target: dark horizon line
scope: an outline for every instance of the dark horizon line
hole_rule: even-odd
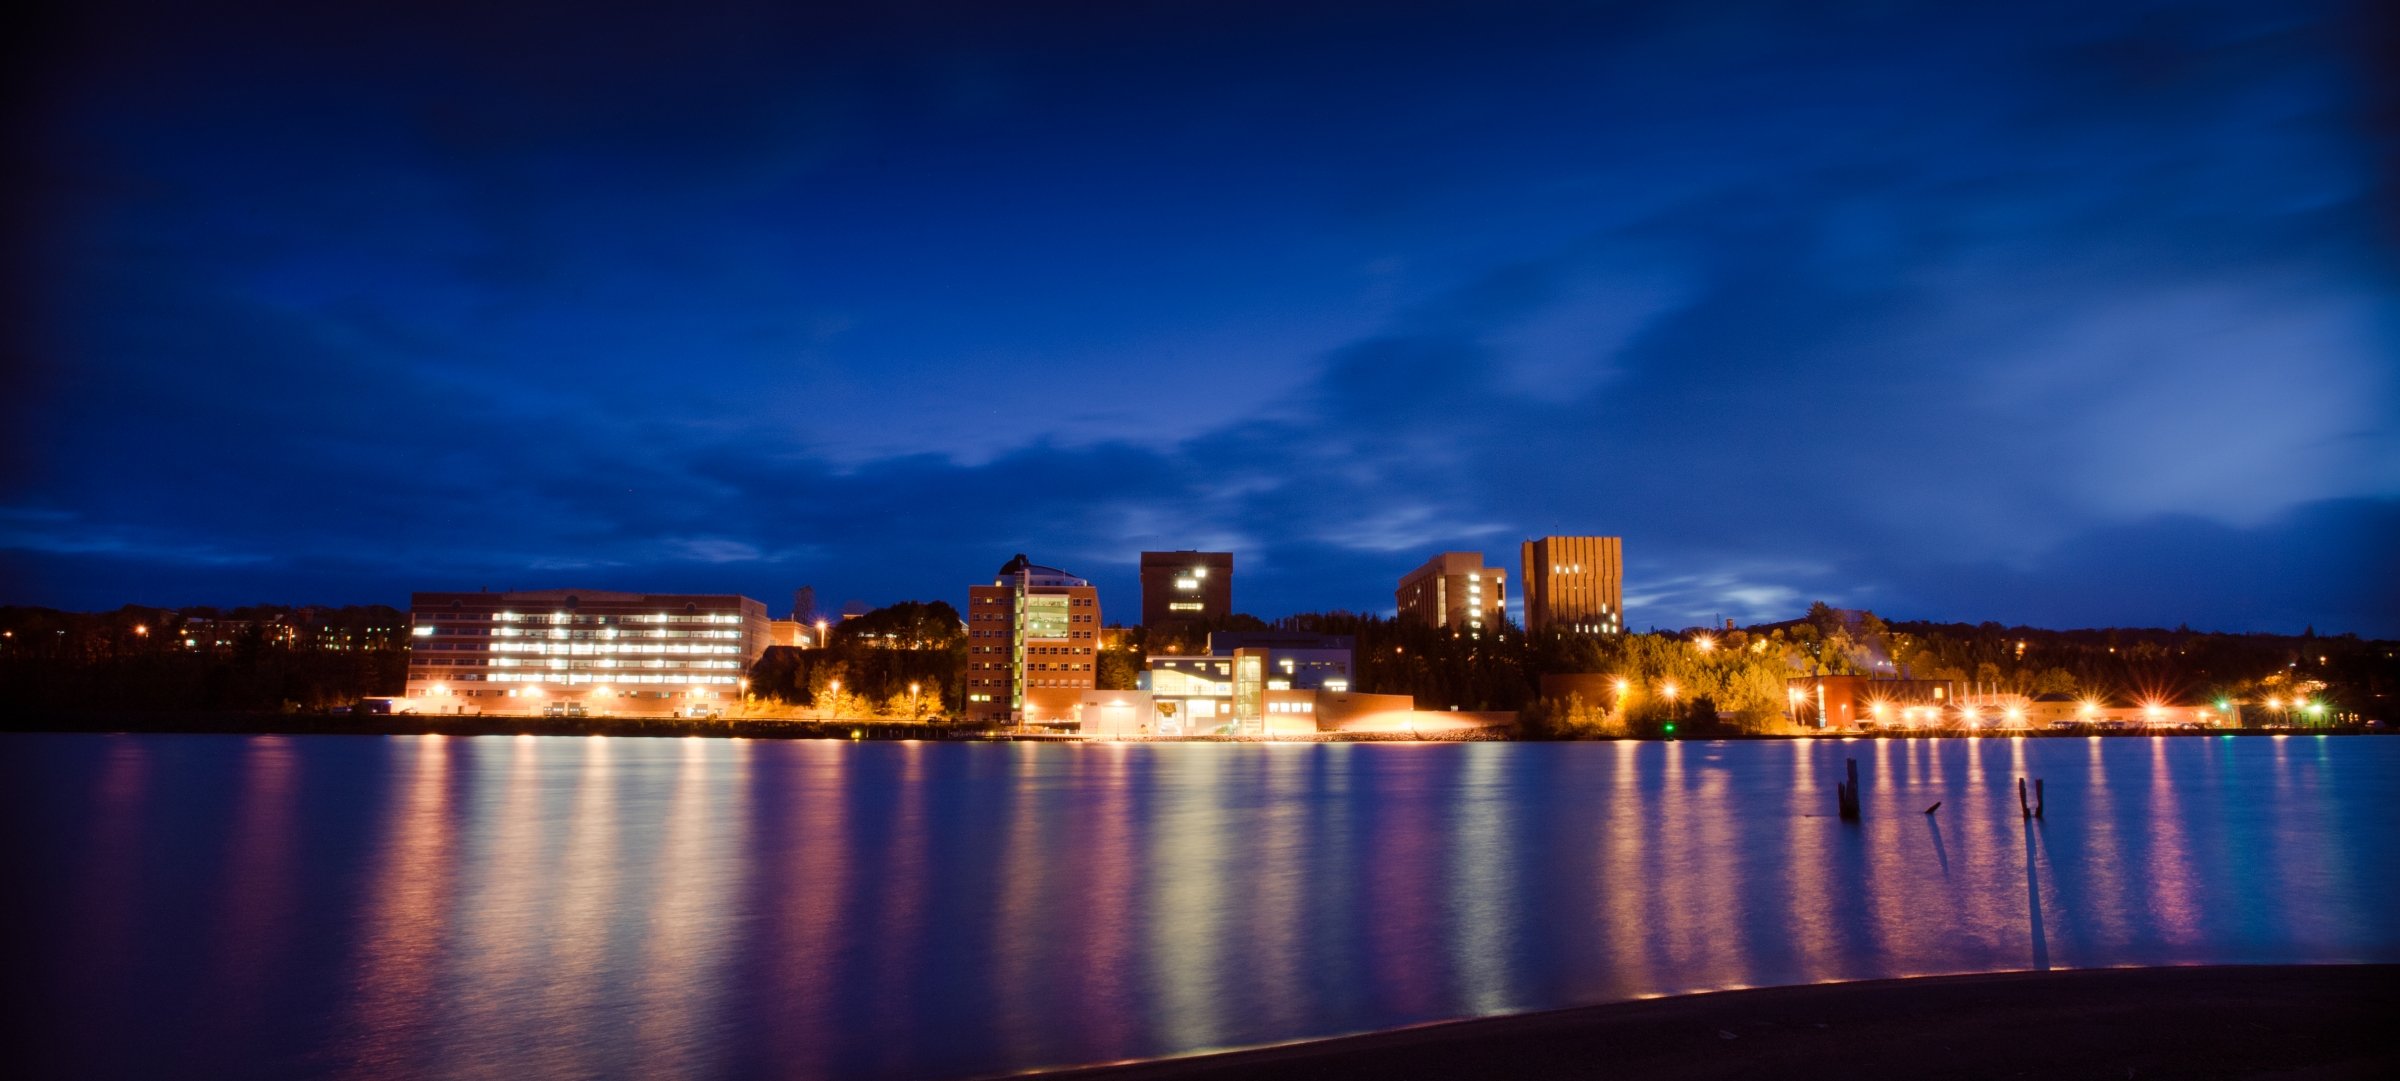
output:
[[[2363,642],[2400,642],[2400,638],[2388,639],[2366,636],[2354,630],[2320,631],[2311,623],[2298,632],[2195,628],[2187,622],[2175,627],[2127,625],[2069,627],[2049,627],[2025,623],[2003,624],[1996,620],[1973,621],[1891,617],[1870,608],[1846,608],[1819,601],[1840,612],[1860,612],[1874,615],[1888,626],[1913,625],[1977,629],[1996,623],[2004,633],[2021,631],[2057,634],[2141,633],[2304,639],[2348,639]],[[129,602],[110,609],[78,610],[32,604],[0,603],[0,611],[29,610],[84,616],[105,616],[133,608],[179,613],[192,607],[224,610],[248,607],[317,608],[386,607],[402,613],[414,610],[409,605],[378,602],[329,603],[256,601],[239,604],[198,603],[182,605],[163,605]],[[1289,612],[1276,618],[1238,611],[1230,615],[1255,619],[1267,624],[1307,616],[1351,616],[1396,622],[1397,614],[1336,608]],[[1698,624],[1678,628],[1653,625],[1638,633],[1629,627],[1620,633],[1683,635],[1723,633],[1723,627]],[[1736,623],[1732,630],[1749,631],[1806,622],[1804,608],[1800,615],[1784,619]],[[587,587],[565,586],[538,589],[462,590],[420,590],[411,592],[492,592],[496,593],[573,591]],[[903,598],[868,608],[870,612],[904,603],[951,603],[943,597]],[[1103,627],[1121,628],[1146,626],[1139,623],[1103,623]],[[737,591],[715,594],[764,601]],[[1521,635],[1525,633],[1521,624],[1512,620],[1509,626]],[[635,592],[621,589],[590,589],[594,592]],[[666,595],[711,595],[662,593]]]

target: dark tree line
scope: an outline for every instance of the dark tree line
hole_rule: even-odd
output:
[[[824,649],[771,649],[752,667],[750,693],[762,701],[828,711],[839,716],[954,716],[962,711],[967,655],[966,631],[956,610],[947,603],[906,601],[869,612],[831,627]]]
[[[361,697],[400,694],[406,677],[405,615],[385,605],[324,608],[257,606],[233,609],[126,607],[108,613],[72,613],[40,608],[0,607],[0,709],[21,722],[66,711],[203,709],[210,710],[318,709],[355,702]]]

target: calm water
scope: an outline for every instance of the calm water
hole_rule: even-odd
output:
[[[42,1075],[945,1077],[1279,1041],[1447,1018],[1708,989],[1977,970],[2216,962],[2400,961],[2400,861],[2385,829],[2400,798],[2400,739],[2326,737],[1548,745],[1060,746],[540,738],[0,737],[0,799],[9,832],[12,1001],[33,1000],[28,1053]],[[1833,783],[1845,755],[1859,758],[1868,817],[1862,826],[1835,820]],[[2049,816],[2029,830],[2014,806],[2017,775],[2047,778]]]

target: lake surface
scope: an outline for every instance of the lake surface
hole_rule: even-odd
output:
[[[1979,970],[2212,963],[2400,961],[2400,860],[2386,828],[2400,799],[2400,739],[2296,737],[1559,744],[1090,746],[683,739],[13,735],[0,738],[0,795],[11,867],[8,975],[36,1076],[460,1077],[743,1076],[942,1078],[1293,1040],[1441,1019],[1714,989]],[[1839,822],[1833,788],[1846,756],[1860,763],[1866,820]],[[2015,777],[2046,778],[2047,817],[2029,826],[2017,811]]]

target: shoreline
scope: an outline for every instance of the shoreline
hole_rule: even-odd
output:
[[[688,738],[995,741],[1008,742],[1083,743],[1079,736],[1013,732],[875,718],[820,720],[759,717],[706,719],[625,716],[569,717],[403,714],[344,715],[227,710],[114,710],[0,716],[0,732],[309,735],[606,736],[641,738]],[[1698,743],[1742,741],[1972,739],[2188,738],[2383,734],[2357,728],[2300,729],[2238,729],[2150,732],[2031,731],[2011,732],[1831,732],[1819,734],[1694,734],[1676,737],[1613,736],[1584,739],[1533,739],[1493,732],[1412,734],[1323,732],[1310,737],[1196,736],[1099,741],[1117,743],[1453,743],[1476,742],[1569,743],[1623,742]]]
[[[2400,1069],[2400,1037],[2392,1034],[2389,989],[2400,984],[2400,964],[2327,964],[2093,969],[1917,977],[1714,992],[1426,1024],[1394,1030],[1139,1062],[1024,1072],[1069,1081],[1165,1081],[1169,1079],[1453,1079],[1458,1077],[1697,1079],[1767,1077],[1867,1081],[1943,1077],[2174,1077],[2344,1079],[2394,1076]]]

